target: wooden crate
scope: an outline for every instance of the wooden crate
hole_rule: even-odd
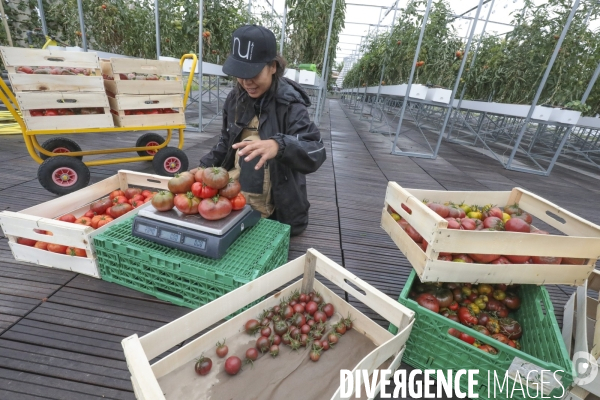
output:
[[[174,61],[166,61],[139,59],[112,58],[109,60],[102,60],[101,65],[102,73],[112,79],[105,79],[104,84],[105,88],[113,97],[120,94],[141,95],[156,95],[179,94],[183,95],[184,91],[182,76],[182,72],[178,62]],[[150,81],[146,80],[122,80],[120,74],[129,74],[127,73],[154,74],[170,78],[166,80]]]
[[[28,49],[12,47],[0,47],[0,52],[14,92],[32,91],[37,92],[104,92],[104,86],[99,63],[99,59],[96,53],[74,52],[55,50]],[[92,70],[90,76],[78,75],[66,75],[32,74],[18,73],[17,68],[21,66],[36,67],[46,66],[51,67],[80,68]]]
[[[116,97],[107,97],[112,111],[113,122],[117,126],[123,127],[138,126],[185,125],[185,118],[182,95],[176,94],[174,95],[116,95]],[[142,110],[159,109],[161,108],[177,109],[177,113],[154,114],[134,115],[126,115],[125,111],[132,110]]]
[[[598,360],[600,356],[600,311],[600,296],[590,297],[588,290],[600,292],[600,271],[594,270],[588,279],[583,285],[579,286],[566,303],[564,309],[562,334],[568,352],[573,361],[577,374],[577,367],[583,363],[589,366],[588,374],[593,367],[598,372]],[[593,381],[576,383],[564,399],[585,399],[590,393],[596,396],[600,396],[600,376],[597,375]],[[581,358],[582,353],[589,355],[589,359]],[[587,375],[586,370],[582,371],[582,378]]]
[[[103,128],[115,127],[110,111],[108,99],[105,93],[99,92],[17,92],[16,97],[18,102],[27,127],[30,130]],[[47,116],[32,116],[31,110],[50,109],[92,108],[101,108],[105,112],[102,114],[90,114]]]
[[[160,378],[186,364],[193,368],[193,361],[204,352],[213,351],[216,342],[242,331],[245,321],[258,315],[262,310],[279,304],[281,298],[299,290],[307,293],[314,289],[319,292],[344,316],[350,313],[354,319],[353,328],[370,339],[377,347],[355,366],[348,365],[348,369],[366,369],[371,373],[392,357],[391,365],[385,368],[395,371],[398,367],[414,322],[414,312],[398,303],[338,265],[314,249],[308,249],[306,254],[178,319],[139,338],[137,334],[124,339],[122,343],[136,398],[140,400],[162,400],[166,398],[158,382]],[[393,324],[399,324],[398,334],[394,336],[338,296],[315,278],[315,271],[378,313]],[[150,360],[215,324],[232,313],[291,282],[295,282],[251,308],[195,339],[151,365]],[[214,357],[212,371],[220,370],[225,360]],[[335,350],[330,350],[323,356],[335,356]],[[331,399],[341,399],[339,389]],[[209,375],[202,378],[215,378]]]
[[[503,192],[491,191],[484,192],[468,191],[440,191],[405,189],[394,182],[389,182],[381,219],[381,226],[390,236],[410,262],[423,282],[444,282],[552,284],[581,285],[591,273],[600,254],[600,227],[538,196],[519,188]],[[544,222],[567,235],[543,235],[498,231],[472,231],[447,229],[448,222],[422,203],[424,199],[442,204],[449,201],[455,203],[508,205],[516,203],[533,217]],[[588,260],[585,265],[513,264],[501,265],[470,263],[458,263],[438,260],[440,252],[456,254],[489,254],[583,258]],[[388,213],[388,205],[415,228],[428,244],[425,252],[408,235]],[[401,206],[406,205],[412,212],[408,214]]]
[[[18,212],[4,211],[0,213],[0,225],[5,235],[9,240],[9,245],[16,260],[59,269],[69,270],[98,278],[100,277],[92,238],[117,223],[136,214],[144,205],[120,217],[96,230],[90,227],[56,220],[56,218],[66,214],[72,214],[79,218],[89,210],[89,205],[99,199],[107,196],[114,190],[125,190],[129,187],[135,187],[168,190],[167,183],[170,178],[166,177],[124,170],[120,170],[118,174],[75,192]],[[85,249],[87,257],[75,257],[51,252],[19,244],[15,241],[20,237]],[[53,232],[53,236],[36,233],[34,229]]]

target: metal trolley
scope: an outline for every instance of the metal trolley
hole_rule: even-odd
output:
[[[112,164],[146,161],[152,161],[153,168],[158,175],[170,176],[188,169],[188,158],[182,150],[184,143],[184,134],[185,124],[175,125],[142,126],[126,127],[47,130],[42,129],[34,130],[28,129],[25,123],[15,95],[1,79],[0,81],[0,98],[21,128],[25,144],[30,156],[39,164],[37,176],[39,181],[44,188],[57,195],[64,195],[75,191],[87,186],[90,179],[90,172],[88,167]],[[138,138],[135,147],[118,148],[83,151],[75,141],[64,137],[55,137],[40,144],[37,139],[38,135],[76,134],[89,133],[137,132],[144,131],[160,131],[165,129],[167,133],[166,139],[156,133],[150,132],[144,134]],[[82,161],[82,157],[129,152],[137,152],[139,157],[126,157],[87,161]],[[187,103],[193,80],[188,78],[183,99],[184,110]],[[186,59],[193,59],[192,71],[196,69],[197,59],[196,54],[185,54],[180,61],[180,67]],[[174,131],[178,131],[178,142],[177,147],[168,147]]]

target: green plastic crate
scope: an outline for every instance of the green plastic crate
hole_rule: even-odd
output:
[[[547,291],[545,287],[533,285],[520,285],[521,306],[512,316],[521,324],[524,333],[520,340],[521,350],[514,349],[474,330],[422,307],[408,296],[413,283],[419,279],[413,269],[401,293],[398,301],[415,312],[415,320],[402,361],[418,369],[439,369],[444,370],[479,369],[479,375],[474,376],[479,385],[479,398],[512,399],[541,398],[541,393],[534,397],[536,390],[530,387],[530,393],[533,397],[523,397],[518,385],[511,398],[512,382],[509,383],[508,397],[505,389],[500,392],[498,387],[495,395],[492,387],[488,398],[488,370],[493,378],[494,370],[501,382],[515,357],[530,362],[543,369],[553,371],[565,371],[557,373],[566,391],[573,381],[573,369],[554,314],[554,309]],[[494,355],[482,351],[473,346],[447,333],[449,328],[454,328],[469,335],[482,342],[489,344],[498,350],[498,354]],[[561,396],[562,388],[558,387],[543,398]],[[467,389],[467,379],[463,376],[461,388],[465,393]],[[397,334],[397,328],[391,324],[388,331]],[[544,374],[544,382],[548,381],[548,375]]]
[[[175,304],[196,309],[286,263],[288,258],[290,227],[275,221],[262,219],[252,228],[245,231],[234,243],[223,257],[217,260],[188,253],[157,244],[131,235],[133,219],[132,217],[98,235],[94,239],[100,275],[103,280],[119,284]]]

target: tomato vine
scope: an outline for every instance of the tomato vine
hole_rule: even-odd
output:
[[[569,0],[550,0],[538,6],[527,0],[524,8],[513,13],[514,30],[504,37],[487,34],[483,37],[473,69],[469,68],[476,45],[471,47],[459,92],[466,84],[466,98],[470,99],[523,104],[531,104],[572,5]],[[600,91],[593,90],[586,103],[588,108],[577,105],[576,101],[580,100],[600,59],[600,32],[590,30],[586,24],[588,13],[593,21],[600,13],[600,5],[582,3],[571,25],[538,104],[578,107],[589,116],[600,112]],[[410,72],[423,16],[416,11],[423,8],[425,1],[421,0],[398,13],[402,16],[390,35],[382,34],[377,37],[371,36],[364,47],[364,55],[345,76],[343,86],[348,87],[378,85],[382,66],[387,57],[387,66],[383,81],[387,84],[407,83]],[[464,50],[465,42],[451,26],[452,12],[446,0],[436,0],[433,5],[426,28],[419,59],[425,64],[417,69],[413,83],[427,84],[452,89],[461,62],[456,52]]]

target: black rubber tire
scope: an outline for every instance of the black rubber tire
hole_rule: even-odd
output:
[[[157,175],[166,176],[173,176],[177,173],[180,173],[188,170],[189,164],[188,158],[185,153],[181,150],[177,148],[173,147],[165,147],[157,152],[152,161],[153,169]],[[172,157],[179,160],[179,168],[175,171],[169,171],[164,167],[165,161]]]
[[[86,187],[89,183],[90,179],[90,172],[88,167],[80,160],[74,157],[64,156],[53,156],[44,161],[40,166],[37,174],[40,184],[47,190],[52,193],[59,195],[63,195],[68,194]],[[52,178],[55,171],[60,168],[68,168],[74,171],[78,177],[75,183],[70,186],[61,186],[54,182]]]
[[[70,139],[62,137],[57,137],[48,140],[43,143],[41,147],[48,151],[53,152],[57,148],[63,147],[67,149],[71,152],[81,151],[82,150],[78,144],[74,141]],[[50,157],[40,153],[40,157],[44,160],[52,157]],[[77,157],[73,157],[82,160],[83,156],[79,156]]]
[[[161,144],[165,142],[164,138],[158,134],[150,132],[145,134],[138,138],[137,142],[136,143],[136,147],[146,147],[148,142],[155,142]],[[139,151],[137,152],[140,157],[151,156],[152,156],[152,154],[148,154],[148,152],[146,151]]]

